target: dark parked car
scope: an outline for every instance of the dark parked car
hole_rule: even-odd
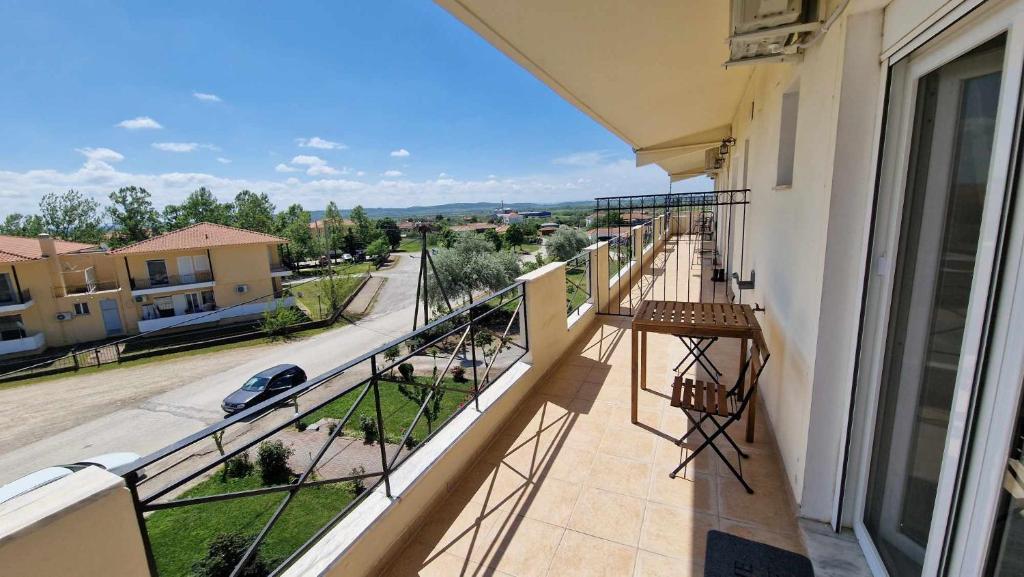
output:
[[[226,397],[222,403],[222,409],[229,414],[249,408],[288,389],[304,383],[308,377],[300,367],[290,364],[282,364],[265,370],[253,376],[237,390]]]

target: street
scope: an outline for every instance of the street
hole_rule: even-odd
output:
[[[355,324],[347,325],[298,341],[263,344],[81,375],[74,375],[0,391],[0,442],[6,450],[0,457],[0,485],[32,471],[55,464],[70,463],[106,452],[131,451],[143,456],[221,419],[220,401],[256,372],[280,363],[298,364],[311,378],[411,331],[419,262],[418,255],[402,254],[393,268],[373,274],[387,279],[370,314]]]

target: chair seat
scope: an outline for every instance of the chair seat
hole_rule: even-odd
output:
[[[677,375],[673,383],[671,404],[672,406],[703,413],[707,413],[728,418],[732,414],[728,402],[729,392],[726,386],[718,383],[688,378],[684,379]]]

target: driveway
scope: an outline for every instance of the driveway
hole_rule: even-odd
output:
[[[115,451],[152,452],[223,418],[219,402],[252,374],[281,362],[301,365],[311,377],[331,369],[411,330],[419,259],[406,253],[393,268],[373,274],[388,278],[371,313],[357,323],[340,327],[299,341],[260,345],[64,378],[0,391],[0,445],[8,449],[0,457],[0,484],[51,464],[74,462],[90,456]]]

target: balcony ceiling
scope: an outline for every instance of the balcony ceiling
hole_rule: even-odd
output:
[[[615,0],[435,0],[439,4],[566,99],[642,153],[637,156],[638,165],[656,163],[670,174],[703,168],[705,144],[719,140],[730,133],[730,124],[752,69],[745,67],[726,69],[721,65],[729,58],[728,35],[729,3],[694,0],[647,0],[637,3]],[[661,153],[651,149],[674,148]]]

